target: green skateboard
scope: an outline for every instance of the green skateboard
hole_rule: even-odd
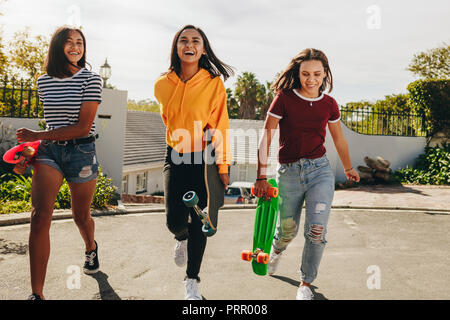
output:
[[[269,261],[269,256],[274,234],[277,221],[278,211],[278,187],[276,181],[273,179],[269,179],[268,183],[273,187],[268,189],[267,194],[271,199],[267,200],[263,197],[259,198],[257,205],[254,228],[253,245],[253,251],[244,250],[241,254],[241,258],[246,261],[252,261],[253,272],[258,275],[267,275],[267,265]]]

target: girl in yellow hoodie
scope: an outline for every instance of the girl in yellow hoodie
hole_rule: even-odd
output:
[[[202,224],[196,213],[186,207],[182,201],[183,194],[192,190],[196,192],[199,198],[199,207],[204,208],[207,203],[207,195],[204,177],[204,168],[203,153],[207,144],[205,136],[207,130],[213,131],[212,143],[215,149],[216,162],[219,174],[225,190],[229,182],[228,166],[230,162],[228,128],[229,122],[226,104],[226,92],[220,76],[225,80],[233,73],[232,68],[220,61],[215,55],[204,32],[193,25],[187,25],[177,32],[172,42],[171,63],[169,70],[156,81],[154,89],[155,96],[160,105],[161,116],[166,127],[166,136],[167,148],[165,165],[163,170],[167,228],[175,235],[176,242],[174,255],[175,263],[181,267],[187,264],[185,283],[185,299],[202,299],[198,286],[200,280],[198,276],[206,244],[206,237],[201,230]]]

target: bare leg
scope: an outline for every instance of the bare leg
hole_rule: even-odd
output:
[[[94,240],[95,225],[90,213],[90,208],[95,190],[96,184],[96,179],[85,183],[68,183],[71,191],[72,207],[73,218],[76,224],[85,243],[87,253],[88,252],[94,250],[96,247]]]
[[[29,242],[30,271],[32,292],[39,295],[43,298],[43,290],[50,251],[50,239],[49,232],[55,201],[63,180],[62,174],[56,169],[44,164],[35,163],[34,168],[34,172],[32,180],[32,189],[31,196],[32,208],[30,229]]]

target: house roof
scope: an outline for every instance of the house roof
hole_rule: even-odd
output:
[[[164,161],[166,147],[165,138],[166,130],[159,113],[138,111],[127,111],[124,154],[124,166],[152,163]]]
[[[159,113],[136,111],[127,111],[126,129],[124,155],[124,166],[131,166],[159,163],[165,160],[166,143],[165,139],[166,129]],[[230,119],[230,144],[233,162],[237,164],[257,164],[257,150],[265,121],[258,120]],[[278,129],[271,144],[269,159],[269,163],[277,163],[278,143]]]

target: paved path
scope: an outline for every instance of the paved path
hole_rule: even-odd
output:
[[[450,261],[448,252],[450,221],[450,215],[415,211],[359,210],[333,209],[329,222],[328,243],[314,288],[316,299],[450,299],[450,282],[448,268]],[[174,241],[165,226],[165,218],[162,212],[95,217],[101,272],[94,276],[77,276],[83,261],[83,243],[77,229],[72,220],[54,221],[51,230],[52,250],[48,267],[45,294],[48,299],[183,299],[184,289],[183,285],[184,269],[176,267],[172,258]],[[208,300],[221,299],[239,300],[244,299],[295,299],[300,275],[298,271],[303,243],[302,231],[287,250],[276,276],[257,276],[252,273],[250,264],[240,260],[240,251],[251,247],[254,209],[233,210],[222,210],[220,216],[220,231],[213,237],[209,239],[200,276],[202,280],[200,286],[203,296]],[[27,247],[29,224],[0,227],[0,299],[25,299],[30,293]]]

